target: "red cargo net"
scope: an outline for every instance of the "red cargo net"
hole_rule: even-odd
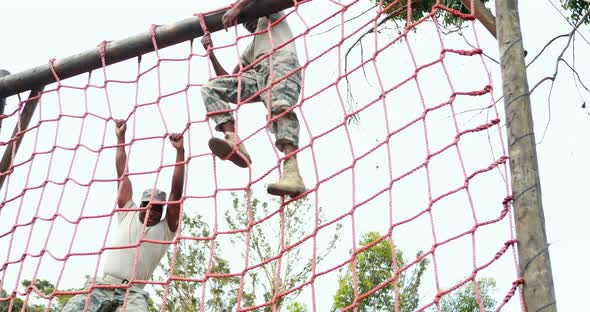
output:
[[[238,62],[242,51],[254,36],[239,26],[212,35],[214,47],[206,51],[198,40],[159,50],[155,34],[158,26],[150,27],[155,52],[115,65],[105,66],[105,42],[98,45],[104,68],[66,80],[53,71],[58,82],[44,88],[29,126],[8,137],[8,127],[18,123],[28,101],[20,97],[14,108],[8,106],[2,129],[4,147],[22,138],[19,154],[13,155],[1,194],[0,237],[0,305],[10,311],[35,306],[41,310],[57,310],[73,295],[86,294],[95,289],[113,289],[118,285],[98,285],[106,252],[117,248],[135,249],[143,243],[170,245],[151,279],[132,278],[122,288],[124,310],[136,286],[149,292],[155,310],[196,310],[279,311],[361,311],[387,301],[389,311],[445,311],[462,292],[478,311],[524,309],[519,295],[514,296],[520,284],[516,255],[502,114],[493,94],[492,72],[478,37],[479,26],[471,16],[439,4],[418,20],[411,20],[412,7],[401,10],[406,22],[386,18],[399,2],[371,7],[370,1],[307,1],[284,12],[293,32],[302,75],[300,100],[292,107],[301,125],[298,161],[308,191],[297,198],[274,198],[266,194],[265,186],[280,177],[284,155],[278,151],[268,125],[285,114],[271,119],[259,97],[283,79],[274,79],[250,98],[239,98],[233,107],[237,131],[254,160],[245,170],[213,156],[206,143],[211,136],[220,136],[205,109],[200,90],[215,74],[207,56],[215,52],[227,70]],[[169,191],[171,175],[176,163],[168,137],[170,133],[183,133],[186,152],[186,171],[178,236],[171,242],[143,239],[114,249],[109,240],[118,226],[116,188],[114,119],[127,120],[127,168],[136,198],[145,188],[156,187]],[[442,13],[466,20],[460,33],[447,31],[440,25]],[[243,67],[236,76],[241,81],[245,72],[256,69],[257,63]],[[494,289],[482,288],[483,282],[493,280]],[[139,259],[137,252],[132,272],[137,270]],[[264,57],[275,63],[273,51]],[[86,274],[89,288],[83,289]]]

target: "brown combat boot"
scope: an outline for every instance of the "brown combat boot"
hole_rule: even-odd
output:
[[[291,157],[285,160],[283,166],[283,175],[278,182],[272,183],[267,186],[267,192],[272,195],[281,196],[287,195],[291,197],[295,197],[300,194],[306,191],[306,189],[302,178],[300,174],[296,158]]]
[[[209,140],[208,144],[210,148],[214,155],[224,160],[229,160],[238,166],[244,168],[248,167],[251,163],[251,159],[243,143],[239,143],[236,150],[236,143],[237,137],[234,132],[225,132],[225,139],[214,137]]]

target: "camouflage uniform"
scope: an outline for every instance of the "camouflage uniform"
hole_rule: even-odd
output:
[[[203,100],[209,115],[216,122],[216,130],[221,131],[220,125],[228,121],[235,121],[228,102],[237,103],[238,99],[242,102],[272,84],[272,89],[263,92],[251,100],[254,101],[262,101],[268,109],[270,105],[271,119],[297,104],[301,88],[301,79],[300,65],[296,54],[289,51],[283,51],[279,50],[263,60],[249,70],[240,74],[239,77],[220,77],[210,80],[202,89]],[[276,145],[279,150],[283,152],[283,145],[288,142],[298,147],[300,125],[295,112],[289,111],[276,120],[271,122],[269,126],[271,132],[275,135]],[[295,71],[292,75],[280,82],[274,82]],[[271,63],[273,72],[271,77]],[[242,91],[238,96],[238,89]]]
[[[127,288],[94,288],[90,294],[83,294],[76,295],[69,300],[62,312],[86,311],[91,312],[105,312],[110,311],[115,312],[123,311],[123,306],[127,292]],[[148,303],[149,293],[136,286],[132,286],[128,296],[125,311],[132,312],[144,312],[148,310]],[[110,283],[101,279],[96,279],[96,285],[113,285]],[[84,286],[84,290],[88,290],[92,285],[92,280],[88,279]],[[87,309],[85,309],[87,298],[90,295],[90,299],[88,303]]]

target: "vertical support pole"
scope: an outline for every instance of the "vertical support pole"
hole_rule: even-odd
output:
[[[512,188],[520,272],[524,280],[523,293],[525,306],[527,311],[536,311],[551,312],[556,311],[555,293],[545,227],[545,223],[541,197],[541,190],[537,160],[536,147],[524,55],[523,44],[518,11],[518,0],[496,0],[496,21],[502,76],[504,101],[507,127]]]
[[[31,119],[35,111],[44,87],[42,87],[37,90],[31,91],[27,100],[19,117],[21,119],[16,124],[11,137],[12,142],[8,144],[0,161],[0,190],[1,190],[5,181],[6,177],[10,174],[9,170],[15,156],[16,156],[24,135],[23,132],[27,129]]]
[[[4,110],[6,103],[6,98],[2,97],[0,97],[0,115],[2,115],[4,114]],[[0,78],[10,75],[10,72],[6,71],[7,70],[0,69]],[[0,121],[0,127],[1,129],[2,120],[1,118]]]

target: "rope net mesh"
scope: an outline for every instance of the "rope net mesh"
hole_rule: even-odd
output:
[[[59,311],[71,296],[83,294],[89,308],[93,289],[118,290],[119,305],[124,311],[137,288],[150,294],[150,309],[169,311],[452,311],[454,299],[471,305],[475,311],[524,309],[517,291],[520,280],[516,256],[502,112],[493,95],[492,72],[481,48],[474,18],[439,3],[419,20],[412,20],[412,7],[399,11],[407,20],[386,18],[399,3],[372,5],[366,1],[304,2],[284,12],[293,33],[302,75],[300,98],[293,108],[301,125],[297,159],[308,191],[296,198],[268,196],[266,186],[280,177],[284,155],[276,148],[274,135],[270,131],[270,109],[260,102],[265,86],[250,98],[239,98],[232,107],[237,131],[254,161],[244,169],[215,157],[206,144],[210,137],[221,136],[204,107],[200,89],[216,75],[208,57],[213,51],[227,69],[240,61],[240,55],[254,35],[239,26],[211,35],[215,46],[205,51],[198,40],[160,50],[154,36],[155,52],[66,80],[54,72],[57,83],[45,87],[29,126],[12,135],[6,131],[21,122],[20,114],[28,104],[23,95],[9,99],[1,137],[5,149],[22,137],[19,153],[13,154],[1,193],[0,238],[0,306],[3,311],[33,309]],[[169,192],[176,154],[167,137],[173,132],[184,136],[186,167],[179,228],[173,242],[143,238],[120,247],[111,244],[118,222],[117,192],[115,119],[124,119],[127,125],[126,144],[128,174],[136,199],[145,188],[157,187]],[[132,277],[124,285],[100,285],[106,253],[118,248],[136,251]],[[145,280],[134,275],[140,262],[139,244],[168,244],[168,249],[152,276]],[[465,20],[460,34],[441,27],[442,15]],[[97,47],[105,61],[105,42]],[[256,63],[237,74],[239,80]],[[149,27],[153,35],[158,26]]]

